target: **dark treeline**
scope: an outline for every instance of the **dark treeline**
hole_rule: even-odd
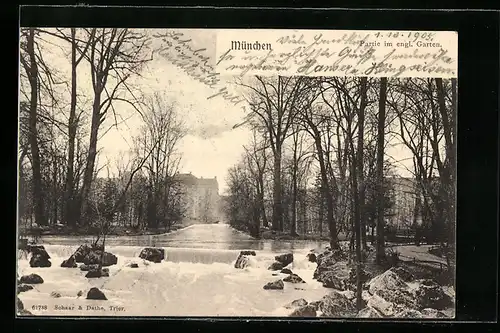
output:
[[[329,236],[331,248],[339,248],[339,239],[351,239],[352,249],[365,249],[370,238],[376,245],[378,262],[384,260],[385,237],[399,224],[413,231],[417,238],[424,233],[430,241],[447,247],[454,244],[455,216],[455,168],[456,81],[430,78],[389,79],[385,78],[309,77],[264,77],[256,76],[237,83],[246,91],[245,97],[251,108],[250,127],[253,134],[239,162],[230,169],[227,181],[226,214],[232,226],[258,237],[269,229],[276,234]],[[411,168],[407,167],[412,175],[412,214],[410,222],[395,214],[401,189],[398,185],[397,168],[402,168],[403,163],[389,153],[397,143],[410,153]]]
[[[152,51],[147,46],[148,37],[145,31],[124,29],[50,29],[22,28],[20,39],[20,80],[19,183],[19,222],[24,229],[34,225],[43,228],[57,225],[87,233],[89,229],[104,231],[112,225],[138,228],[169,228],[182,219],[184,206],[180,199],[183,189],[175,178],[181,156],[177,148],[186,130],[178,115],[177,107],[162,93],[144,94],[136,82],[152,57]],[[126,122],[125,107],[140,120],[140,131],[134,136],[130,148],[118,160],[99,163],[101,139],[111,130]]]

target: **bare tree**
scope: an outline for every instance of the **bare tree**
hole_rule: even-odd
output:
[[[93,178],[97,153],[97,144],[99,136],[99,130],[111,110],[116,119],[114,104],[118,102],[128,103],[140,113],[138,106],[139,102],[128,81],[131,77],[140,75],[140,71],[145,63],[150,60],[147,55],[146,39],[144,35],[127,29],[104,29],[91,29],[87,31],[89,47],[87,52],[82,56],[89,62],[94,96],[93,100],[91,126],[88,154],[80,195],[81,211],[85,213],[86,202]],[[126,98],[123,94],[127,94]]]
[[[265,195],[264,178],[266,171],[268,159],[268,155],[269,141],[265,135],[260,141],[257,137],[258,133],[254,128],[252,131],[252,140],[249,147],[244,146],[247,166],[252,177],[257,197],[257,204],[259,211],[259,215],[262,219],[264,227],[268,227],[268,221],[265,206]]]
[[[264,78],[259,76],[255,76],[255,85],[241,83],[241,85],[249,89],[251,96],[247,99],[250,104],[252,113],[253,124],[267,133],[274,159],[273,172],[273,213],[272,226],[273,230],[283,230],[282,184],[281,186],[282,154],[283,146],[286,139],[290,134],[290,130],[296,114],[296,107],[299,103],[302,97],[304,90],[303,79],[299,77],[285,77],[281,76],[269,78]]]
[[[383,187],[384,179],[384,157],[385,135],[386,111],[387,83],[387,78],[381,78],[380,82],[379,105],[378,124],[377,147],[377,182],[378,192],[377,217],[376,228],[377,232],[376,251],[376,261],[379,265],[385,258],[384,225],[384,191]]]
[[[178,150],[181,139],[185,136],[186,132],[184,125],[178,114],[174,104],[169,102],[167,97],[163,94],[159,93],[155,93],[147,99],[146,105],[146,109],[143,116],[143,124],[138,135],[135,139],[135,148],[137,156],[142,156],[151,149],[153,149],[145,163],[145,168],[148,181],[148,226],[152,228],[158,228],[160,220],[164,222],[167,215],[166,204],[171,201],[172,196],[179,194],[174,191],[175,179],[181,159],[181,155]]]

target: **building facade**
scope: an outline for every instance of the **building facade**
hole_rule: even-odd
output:
[[[421,224],[422,222],[421,215],[419,211],[415,209],[416,207],[417,199],[421,196],[416,179],[408,177],[391,177],[390,179],[393,202],[393,206],[388,215],[388,222],[398,229],[411,229],[414,223]]]
[[[198,178],[190,173],[185,173],[181,174],[177,174],[175,178],[181,186],[181,192],[183,197],[183,201],[185,209],[185,216],[186,222],[197,223],[217,223],[220,219],[220,203],[219,188],[217,178]]]

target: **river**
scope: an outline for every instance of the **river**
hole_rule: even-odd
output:
[[[71,255],[78,246],[90,238],[82,237],[44,236],[41,241],[51,257],[52,268],[30,268],[26,257],[18,261],[18,275],[37,273],[45,280],[43,284],[35,285],[35,289],[18,294],[27,309],[36,315],[75,316],[212,316],[285,316],[291,312],[283,306],[300,297],[313,302],[329,291],[311,278],[316,264],[308,261],[306,255],[312,249],[327,246],[325,242],[295,240],[291,241],[257,240],[224,224],[191,225],[168,234],[157,235],[108,237],[106,250],[118,256],[118,264],[109,267],[110,277],[88,280],[79,269],[61,268],[60,263]],[[265,283],[287,276],[267,269],[274,260],[274,255],[287,252],[294,252],[294,261],[289,267],[307,282],[302,284],[285,283],[284,290],[263,290]],[[163,247],[166,254],[165,260],[157,264],[142,261],[138,256],[142,248],[147,246]],[[250,258],[250,266],[244,269],[235,269],[234,263],[241,250],[255,250],[257,255]],[[97,287],[105,293],[107,301],[85,300],[85,294],[92,287]],[[127,267],[130,262],[139,263],[139,268]],[[33,310],[35,305],[42,305],[43,309]],[[80,297],[76,296],[80,290],[84,295]]]

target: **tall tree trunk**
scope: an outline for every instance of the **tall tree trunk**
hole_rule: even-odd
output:
[[[358,138],[356,160],[354,164],[353,185],[353,189],[355,193],[354,198],[354,213],[356,252],[356,302],[358,310],[362,310],[362,291],[361,268],[361,263],[362,259],[361,254],[361,241],[362,233],[367,231],[362,229],[363,225],[362,221],[364,217],[364,188],[363,165],[364,133],[364,117],[367,95],[367,77],[361,77],[361,97],[360,106],[358,110]]]
[[[323,230],[324,210],[324,200],[325,196],[323,186],[320,187],[320,192],[318,212],[318,216],[319,222],[318,226],[319,228],[319,232],[320,236],[322,236]]]
[[[283,220],[282,197],[281,174],[281,147],[276,146],[276,151],[274,157],[273,194],[273,209],[272,230],[278,231],[279,230],[283,230]]]
[[[292,188],[293,186],[292,195],[292,203],[291,207],[292,211],[291,224],[291,235],[293,236],[297,236],[296,228],[297,218],[297,191],[298,193],[297,184],[297,167],[298,167],[295,162],[294,164],[292,182]],[[296,161],[297,155],[296,157],[296,152],[294,152],[294,161]]]
[[[383,171],[384,157],[385,131],[386,105],[387,89],[387,78],[383,77],[380,82],[379,107],[378,123],[377,146],[377,182],[378,188],[377,195],[378,199],[377,204],[377,216],[376,227],[377,231],[376,254],[376,260],[377,264],[381,264],[385,257],[384,230],[384,185],[383,187],[384,179],[384,169]]]
[[[52,197],[53,213],[52,224],[54,224],[58,222],[58,176],[57,169],[58,167],[57,158],[53,155],[53,163],[52,168],[53,166],[52,175],[52,181],[53,199]],[[53,154],[55,155],[55,151],[53,151]]]
[[[102,88],[98,82],[95,91],[95,95],[94,97],[90,136],[89,147],[82,187],[81,202],[82,211],[81,212],[85,215],[87,215],[88,205],[88,201],[91,187],[94,175],[95,162],[97,155],[97,149],[98,133],[101,120],[100,112],[101,96]],[[85,224],[89,221],[84,221]]]
[[[361,97],[360,106],[358,112],[358,157],[357,164],[358,162],[359,191],[359,202],[358,200],[360,215],[360,225],[362,248],[365,249],[367,248],[366,237],[366,227],[365,204],[365,192],[364,169],[364,141],[365,113],[367,96],[367,78],[361,78]]]
[[[29,140],[32,160],[33,196],[33,200],[35,208],[35,222],[39,225],[47,225],[47,221],[44,209],[44,203],[42,189],[42,183],[41,168],[40,155],[38,143],[37,120],[38,97],[38,69],[35,51],[35,33],[34,28],[30,28],[27,39],[27,52],[29,56],[30,63],[28,76],[31,90],[30,98],[29,121]]]
[[[328,175],[326,164],[323,154],[321,139],[319,133],[317,133],[315,141],[318,158],[320,166],[320,171],[321,175],[324,198],[326,202],[327,214],[327,222],[329,227],[330,245],[331,249],[340,249],[337,234],[337,228],[334,213],[333,200],[330,188],[329,186]]]
[[[263,226],[267,228],[269,225],[265,208],[264,191],[264,187],[262,179],[262,175],[260,180],[259,203],[259,204],[263,221]]]
[[[75,215],[74,208],[74,170],[75,148],[76,133],[77,129],[76,118],[77,88],[77,81],[76,36],[76,29],[71,27],[71,90],[70,111],[68,121],[68,164],[65,185],[65,189],[64,200],[65,204],[64,219],[68,225],[74,227],[78,219]]]

